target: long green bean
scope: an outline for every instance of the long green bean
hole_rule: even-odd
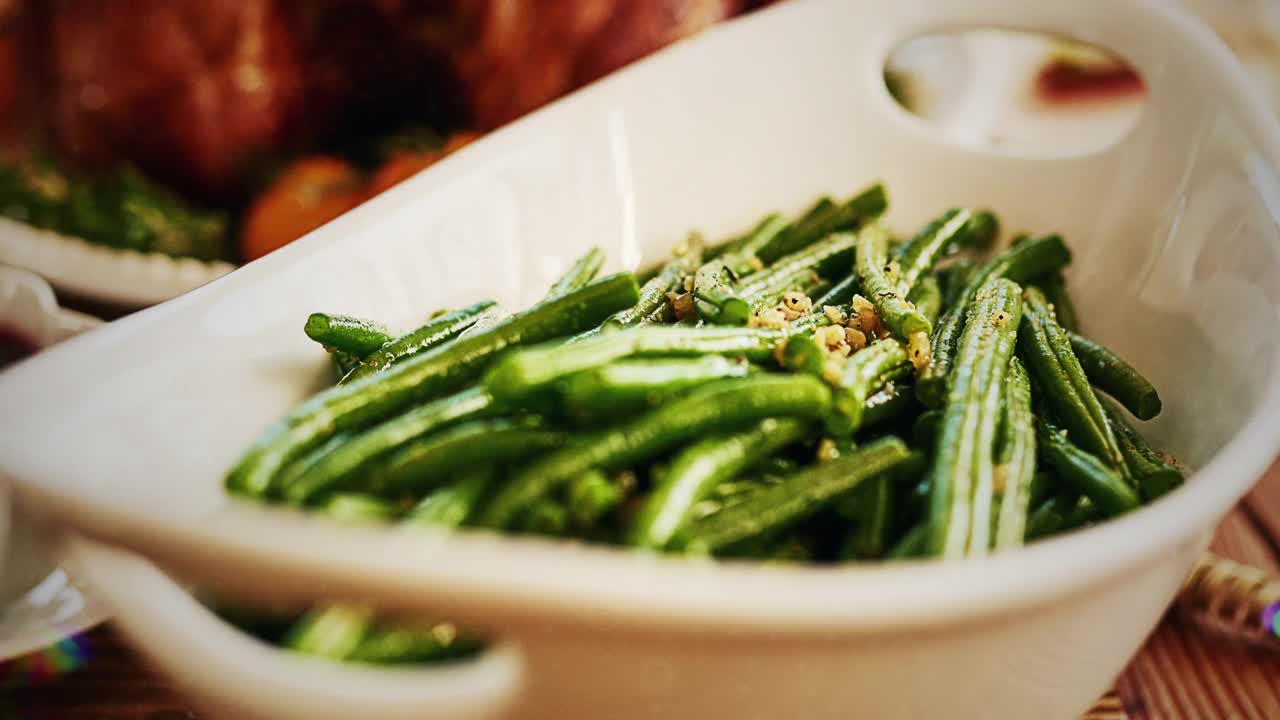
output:
[[[696,388],[686,395],[635,419],[591,436],[542,458],[517,474],[504,486],[482,516],[482,523],[491,528],[507,527],[515,517],[538,499],[573,477],[593,468],[607,470],[650,458],[655,454],[707,433],[740,427],[765,417],[776,416],[818,419],[829,409],[830,393],[820,381],[807,376],[762,376],[723,380]]]
[[[778,485],[762,488],[745,501],[693,524],[683,542],[685,551],[697,554],[710,554],[725,550],[740,542],[784,529],[822,509],[837,498],[869,479],[888,471],[908,458],[910,452],[898,438],[888,437],[873,442],[851,453],[794,474]]]
[[[1115,399],[1140,420],[1151,420],[1161,412],[1162,404],[1154,385],[1130,365],[1112,351],[1100,344],[1074,333],[1068,333],[1070,345],[1090,383]]]
[[[777,235],[757,252],[757,257],[767,265],[833,233],[856,230],[882,214],[888,206],[887,195],[883,186],[877,183],[837,207],[828,198],[825,204],[821,201],[799,220]]]
[[[332,315],[324,313],[312,313],[305,322],[304,330],[308,337],[326,347],[343,351],[362,359],[393,339],[390,333],[383,325],[371,321],[344,315]]]
[[[639,292],[639,298],[636,304],[612,315],[603,322],[604,327],[624,327],[637,324],[644,321],[654,313],[667,307],[667,293],[681,289],[680,285],[695,273],[700,265],[703,251],[702,237],[694,233],[676,252],[674,257],[664,265],[662,271],[653,278],[644,283]]]
[[[939,320],[930,338],[932,356],[929,366],[922,371],[916,385],[917,396],[926,407],[936,408],[941,406],[947,395],[948,377],[969,306],[981,286],[993,279],[1004,278],[1020,283],[1062,267],[1070,262],[1071,255],[1060,236],[1051,235],[1025,242],[1013,247],[1003,255],[987,263],[973,273],[968,285]]]
[[[698,357],[627,359],[619,360],[567,376],[558,383],[557,392],[567,414],[582,420],[600,419],[612,414],[643,410],[688,389],[714,380],[746,376],[754,370],[749,363],[716,355]]]
[[[895,281],[886,276],[886,268],[888,263],[887,246],[889,235],[882,227],[870,226],[857,235],[855,270],[861,287],[878,311],[882,322],[899,338],[906,340],[917,334],[928,335],[932,329],[929,322],[899,291]]]
[[[1118,444],[1101,404],[1096,397],[1081,365],[1074,353],[1066,333],[1055,320],[1044,296],[1036,288],[1028,288],[1018,341],[1019,354],[1042,391],[1045,401],[1070,433],[1074,443],[1096,456],[1112,468],[1123,470],[1124,465]]]
[[[1030,379],[1018,357],[1009,360],[1008,374],[1006,378],[1002,444],[999,469],[1003,479],[995,541],[996,550],[1015,547],[1023,543],[1035,472],[1035,453],[1036,441],[1032,411]]]
[[[493,410],[493,400],[489,394],[478,388],[471,388],[461,392],[421,406],[352,436],[338,436],[288,466],[274,482],[276,492],[294,502],[300,503],[325,493],[346,488],[388,454],[407,443],[456,422],[485,416]]]
[[[606,253],[599,247],[592,247],[587,252],[572,263],[570,267],[551,287],[546,296],[547,300],[558,298],[588,285],[595,277],[603,265]]]
[[[841,373],[833,397],[833,412],[826,422],[827,430],[838,437],[847,437],[857,431],[861,425],[864,407],[871,394],[884,385],[890,375],[909,365],[907,351],[898,340],[886,338],[874,342],[862,350],[852,354],[847,360]]]
[[[654,549],[663,549],[688,522],[691,508],[706,496],[718,484],[735,476],[762,459],[799,440],[811,426],[807,423],[793,419],[766,418],[748,429],[707,438],[687,447],[676,456],[640,509],[628,531],[627,542],[632,545]]]
[[[1044,455],[1046,461],[1063,481],[1088,498],[1103,512],[1108,516],[1118,515],[1134,509],[1140,504],[1138,495],[1119,472],[1108,466],[1095,456],[1076,446],[1067,439],[1067,433],[1050,424],[1042,418],[1037,418],[1037,434],[1038,448]]]
[[[1115,432],[1125,464],[1144,501],[1151,502],[1166,494],[1183,483],[1184,479],[1182,471],[1151,448],[1145,439],[1127,420],[1119,409],[1109,401],[1103,400],[1102,405]]]
[[[270,427],[228,474],[225,485],[235,494],[260,495],[270,492],[274,478],[286,464],[340,432],[358,431],[406,409],[411,405],[449,391],[475,378],[497,353],[523,342],[539,342],[576,333],[594,326],[610,314],[637,301],[638,289],[630,273],[608,277],[584,288],[521,313],[480,334],[420,353],[380,375],[320,392]]]
[[[957,350],[955,376],[949,391],[940,428],[931,478],[932,485],[929,516],[931,552],[947,558],[957,557],[972,551],[985,553],[986,547],[970,547],[971,536],[976,530],[973,515],[973,492],[992,483],[992,441],[999,414],[999,395],[990,389],[1002,383],[1012,353],[1022,311],[1021,288],[1009,280],[994,279],[980,287],[970,312]]]
[[[394,365],[425,351],[439,346],[457,337],[464,331],[472,327],[494,307],[493,301],[484,301],[431,320],[421,327],[381,346],[367,356],[343,378],[342,384],[349,384],[386,371]]]
[[[483,385],[498,398],[512,401],[528,397],[573,374],[597,368],[622,358],[651,356],[686,357],[717,355],[767,362],[772,359],[774,345],[787,337],[784,331],[741,328],[699,328],[648,326],[607,333],[566,346],[554,343],[531,347],[509,354],[496,363],[483,379]]]

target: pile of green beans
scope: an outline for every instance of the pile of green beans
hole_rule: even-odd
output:
[[[982,556],[1129,512],[1179,486],[1184,473],[1145,441],[1136,425],[1160,414],[1161,402],[1153,385],[1117,354],[1082,335],[1063,274],[1072,256],[1061,236],[1046,234],[998,251],[999,224],[993,212],[976,208],[950,208],[910,237],[898,238],[880,220],[888,198],[878,184],[844,201],[824,197],[794,218],[773,212],[730,241],[709,245],[695,232],[641,286],[631,272],[596,278],[606,259],[597,247],[584,254],[527,311],[500,314],[491,300],[433,314],[423,326],[400,334],[373,320],[318,313],[306,319],[304,331],[330,354],[341,379],[270,427],[225,478],[229,491],[243,498],[293,505],[343,521],[478,529],[618,545],[648,552],[787,562],[839,563]],[[449,623],[388,621],[357,605],[338,603],[274,625],[274,640],[300,652],[354,662],[414,662],[467,656],[483,642]]]

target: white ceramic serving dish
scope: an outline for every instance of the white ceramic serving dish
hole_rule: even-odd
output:
[[[280,602],[330,597],[364,598],[398,609],[436,612],[494,633],[500,648],[479,661],[445,669],[371,675],[277,653],[228,633],[144,561],[72,539],[67,552],[104,585],[123,628],[202,702],[229,717],[811,718],[1072,718],[1104,690],[1154,625],[1220,517],[1245,493],[1280,448],[1280,178],[1280,133],[1227,50],[1211,33],[1159,0],[1081,0],[1071,3],[1021,3],[1010,0],[794,0],[677,45],[492,135],[295,244],[197,291],[64,345],[0,378],[0,405],[27,407],[24,423],[0,435],[0,468],[16,477],[19,493],[86,535],[144,553],[183,579]],[[1077,249],[1071,277],[1087,331],[1129,357],[1163,389],[1166,410],[1149,435],[1199,470],[1187,486],[1148,508],[1093,529],[974,562],[823,568],[714,564],[485,534],[343,527],[284,511],[244,506],[222,493],[221,475],[264,427],[324,382],[327,360],[298,330],[308,312],[329,308],[407,325],[425,310],[491,295],[514,305],[533,301],[560,268],[592,242],[608,247],[615,267],[654,262],[693,225],[715,236],[739,230],[768,209],[798,210],[820,192],[847,194],[876,178],[893,194],[892,225],[913,230],[944,206],[976,204],[998,207],[1008,228],[1063,232]],[[1150,102],[1133,131],[1112,147],[1083,156],[1039,159],[951,146],[891,100],[881,82],[883,60],[897,43],[922,31],[990,24],[1070,34],[1121,51],[1144,73]]]
[[[0,662],[28,653],[97,624],[106,617],[105,608],[84,585],[73,579],[53,563],[46,539],[29,514],[12,510],[7,480],[0,475]],[[18,334],[37,348],[43,348],[102,325],[97,318],[59,307],[50,286],[42,278],[24,270],[0,265],[0,329]],[[21,412],[12,415],[20,422]]]
[[[82,239],[35,228],[0,216],[0,262],[30,270],[43,276],[60,291],[85,299],[131,309],[148,306],[168,300],[207,283],[233,270],[235,266],[223,261],[205,261],[96,245]]]

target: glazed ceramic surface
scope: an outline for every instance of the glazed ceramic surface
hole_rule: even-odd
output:
[[[543,717],[1072,718],[1100,695],[1158,620],[1218,519],[1246,492],[1280,447],[1280,179],[1280,138],[1269,114],[1226,49],[1210,32],[1157,0],[1018,3],[996,0],[799,0],[732,22],[657,55],[495,133],[299,242],[183,297],[66,344],[0,377],[0,405],[25,407],[25,421],[0,435],[0,469],[14,477],[20,494],[81,533],[145,554],[182,578],[276,602],[354,596],[401,609],[441,613],[488,630],[500,644],[481,660],[445,669],[370,675],[274,652],[219,625],[149,563],[72,538],[64,552],[105,583],[123,628],[200,700],[230,717]],[[1187,486],[1152,506],[1096,528],[983,560],[838,568],[767,567],[640,556],[610,549],[479,534],[342,527],[289,512],[241,505],[222,492],[222,474],[263,428],[324,383],[327,359],[299,330],[311,310],[349,312],[407,326],[429,309],[490,297],[517,308],[530,302],[590,243],[608,248],[614,269],[653,263],[694,226],[714,237],[741,230],[768,209],[797,211],[821,192],[848,194],[876,179],[888,184],[892,226],[907,232],[952,205],[993,206],[1011,231],[1061,231],[1076,251],[1070,275],[1086,330],[1130,359],[1162,389],[1166,410],[1148,433],[1198,470]],[[924,31],[991,24],[1071,34],[1121,52],[1144,73],[1150,97],[1132,132],[1110,147],[1081,156],[1038,158],[954,146],[893,103],[882,84],[882,63],[895,45]]]
[[[35,650],[93,626],[106,617],[105,607],[88,588],[53,563],[45,537],[30,515],[13,509],[7,480],[0,475],[0,662]],[[0,332],[16,334],[35,347],[46,347],[99,326],[101,320],[59,307],[49,284],[30,272],[0,265]],[[21,420],[21,412],[6,405],[6,418]]]

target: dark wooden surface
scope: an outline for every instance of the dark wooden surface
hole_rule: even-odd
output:
[[[1095,720],[1280,720],[1280,654],[1245,647],[1204,633],[1172,611],[1117,682],[1114,691],[1100,701],[1087,718]],[[199,717],[166,682],[143,663],[107,625],[91,632],[82,639],[88,662],[79,669],[40,683],[5,688],[0,673],[0,720],[181,720]],[[1212,548],[1221,555],[1258,566],[1280,576],[1280,464],[1276,465],[1248,500],[1240,506],[1220,525]]]

